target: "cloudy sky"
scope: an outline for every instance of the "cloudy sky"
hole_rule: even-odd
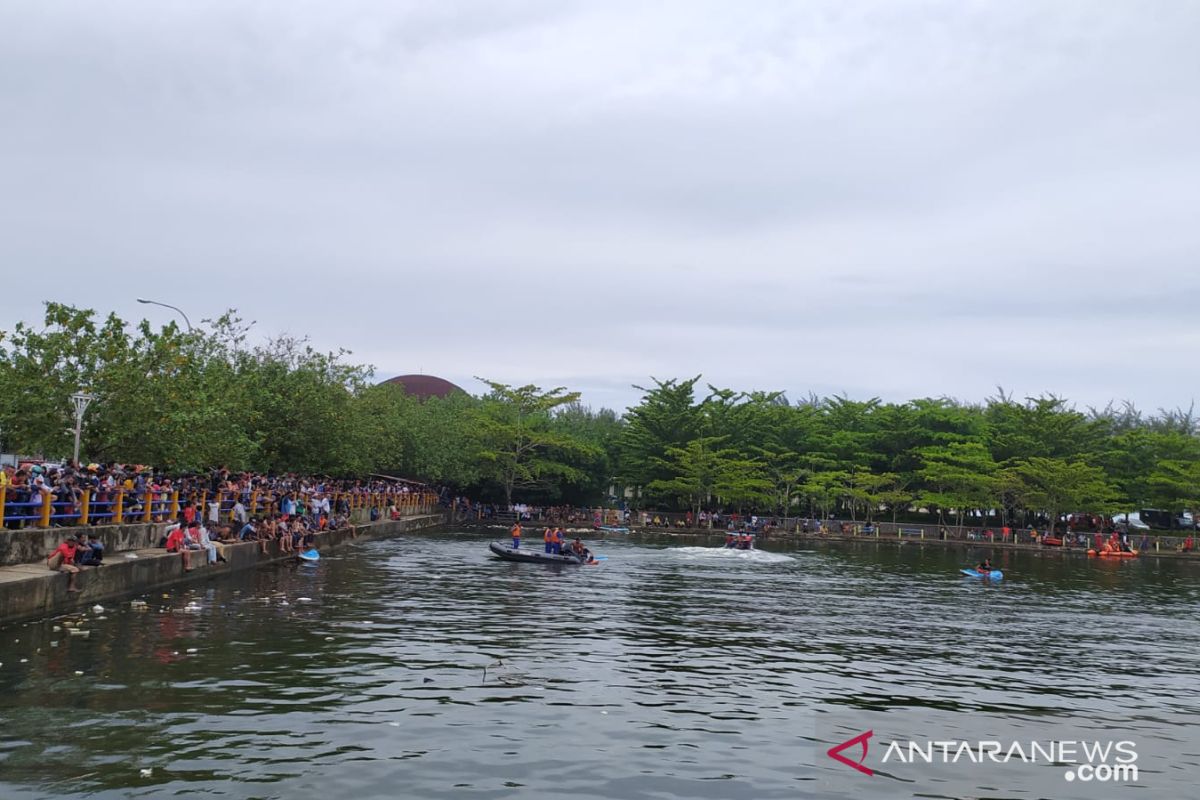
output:
[[[0,0],[0,329],[38,318],[47,298],[165,323],[172,312],[134,303],[138,295],[180,305],[195,321],[234,306],[266,334],[309,334],[320,348],[346,347],[384,376],[423,370],[480,391],[473,375],[581,389],[590,404],[623,407],[639,397],[630,384],[699,373],[721,386],[903,399],[947,394],[978,401],[1001,385],[1021,396],[1050,390],[1084,405],[1128,398],[1149,409],[1187,405],[1196,395],[1200,324],[1200,5],[1187,2],[853,2],[415,2],[344,0],[78,2]]]

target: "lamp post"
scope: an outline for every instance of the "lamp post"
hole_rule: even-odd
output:
[[[75,409],[74,452],[74,457],[73,459],[75,468],[79,468],[80,442],[83,416],[90,403],[96,399],[96,396],[88,393],[81,392],[72,395],[71,399],[74,405]]]
[[[137,302],[140,304],[151,304],[169,308],[179,313],[183,318],[187,326],[189,334],[193,332],[193,329],[187,316],[181,309],[175,306],[157,301],[140,298],[136,298]]]

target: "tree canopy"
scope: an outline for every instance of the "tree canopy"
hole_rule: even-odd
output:
[[[81,452],[86,460],[145,463],[181,472],[220,467],[340,475],[384,473],[444,484],[482,498],[508,502],[591,504],[627,502],[636,508],[743,511],[871,519],[883,509],[892,517],[925,514],[956,523],[1155,508],[1179,511],[1200,509],[1200,428],[1191,408],[1144,414],[1129,404],[1081,411],[1053,394],[1017,399],[1003,391],[977,405],[943,397],[899,402],[811,396],[793,404],[780,392],[742,391],[701,384],[701,376],[651,380],[638,403],[621,414],[584,407],[574,390],[511,385],[488,379],[484,395],[418,399],[394,384],[373,384],[373,368],[353,363],[346,351],[319,352],[304,338],[280,337],[250,347],[251,328],[232,311],[185,332],[173,323],[158,327],[49,302],[42,326],[19,325],[0,333],[0,436],[5,450],[61,458],[72,452],[72,394],[83,389],[99,396],[87,413]]]

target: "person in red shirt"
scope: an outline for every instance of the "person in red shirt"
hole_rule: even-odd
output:
[[[67,573],[69,579],[67,591],[72,594],[81,591],[76,585],[77,575],[80,571],[79,567],[74,564],[77,545],[75,538],[68,538],[60,544],[48,558],[48,564],[51,570]]]
[[[177,526],[172,529],[167,538],[165,545],[167,552],[177,552],[181,554],[184,570],[191,571],[190,560],[190,553],[187,546],[186,529],[182,526]]]

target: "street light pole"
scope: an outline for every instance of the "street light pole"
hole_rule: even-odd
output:
[[[95,395],[81,392],[71,396],[75,409],[74,454],[73,460],[75,468],[79,467],[80,444],[83,416],[90,403],[96,399]]]
[[[179,313],[183,318],[187,326],[189,334],[193,332],[193,329],[187,316],[181,309],[175,306],[160,302],[141,298],[136,298],[137,302],[141,304],[150,304],[157,305],[171,309]]]

